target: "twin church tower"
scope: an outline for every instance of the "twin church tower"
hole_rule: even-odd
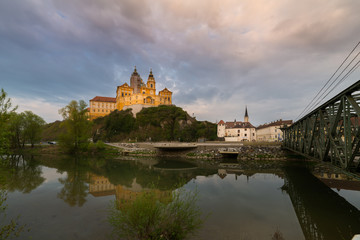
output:
[[[145,84],[137,71],[136,66],[130,78],[130,87],[126,82],[122,85],[117,87],[116,94],[116,98],[109,97],[105,97],[97,96],[90,100],[89,116],[91,120],[100,117],[107,115],[111,112],[115,110],[125,110],[131,108],[134,115],[135,114],[145,107],[152,107],[162,105],[172,105],[172,92],[165,88],[158,93],[160,94],[156,94],[156,82],[151,69],[148,78],[147,83]]]

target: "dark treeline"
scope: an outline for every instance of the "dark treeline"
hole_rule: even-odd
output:
[[[92,132],[91,136],[96,143],[98,140],[107,141],[137,141],[196,141],[200,138],[204,138],[208,140],[216,140],[216,125],[212,123],[199,121],[189,116],[182,108],[174,106],[165,106],[145,108],[140,111],[135,118],[130,109],[123,111],[115,111],[104,117],[95,119],[92,124]],[[60,136],[67,132],[66,127],[62,121],[58,121],[44,125],[41,139],[46,141],[59,140]]]
[[[115,111],[108,115],[94,120],[93,133],[93,137],[94,141],[100,140],[107,141],[126,141],[130,140],[145,141],[196,141],[200,138],[204,138],[208,140],[214,140],[217,138],[216,133],[216,125],[212,123],[198,121],[194,118],[190,117],[186,111],[179,107],[162,105],[164,106],[145,108],[143,109],[134,117],[130,109],[123,111]]]
[[[59,110],[64,120],[48,124],[40,117],[30,111],[26,111],[22,113],[15,113],[17,107],[12,107],[11,100],[2,88],[0,96],[0,155],[10,153],[9,149],[17,149],[24,148],[26,144],[30,144],[32,148],[37,143],[41,141],[58,141],[61,148],[67,152],[73,153],[80,151],[85,152],[91,150],[103,150],[104,146],[103,141],[178,141],[187,142],[196,141],[199,139],[214,140],[217,138],[216,133],[216,125],[206,121],[198,121],[181,108],[174,106],[163,106],[144,108],[134,117],[130,109],[123,111],[115,111],[104,117],[89,121],[88,119],[87,104],[83,101],[72,101],[66,106]],[[92,138],[94,143],[90,143]]]
[[[39,116],[35,114],[30,111],[26,111],[22,113],[16,113],[14,112],[10,114],[8,128],[10,132],[10,148],[15,149],[24,148],[26,142],[27,143],[31,144],[31,147],[34,147],[34,144],[39,142],[41,139],[41,135],[44,124],[45,126],[45,121]]]
[[[10,149],[15,149],[24,148],[25,144],[29,143],[33,148],[35,143],[39,142],[41,138],[41,133],[45,122],[42,118],[35,114],[30,111],[26,111],[22,113],[16,113],[17,106],[13,107],[11,101],[11,99],[7,97],[7,93],[1,88],[0,101],[0,155],[4,154],[8,154]]]

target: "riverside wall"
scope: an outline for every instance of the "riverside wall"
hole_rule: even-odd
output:
[[[161,156],[176,156],[189,158],[216,159],[225,157],[220,152],[238,152],[237,159],[240,160],[252,160],[250,159],[259,160],[267,160],[286,159],[287,151],[283,150],[280,144],[258,143],[245,144],[239,143],[226,143],[222,142],[204,143],[189,143],[166,142],[162,143],[112,143],[108,145],[117,146],[123,153],[131,155],[152,156],[156,155]],[[196,144],[196,148],[192,147]],[[185,148],[189,146],[192,148]]]

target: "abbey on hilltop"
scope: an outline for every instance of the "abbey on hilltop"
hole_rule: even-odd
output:
[[[122,85],[117,87],[116,94],[116,98],[109,97],[105,97],[97,96],[90,100],[89,109],[89,116],[91,120],[100,117],[107,115],[111,112],[115,110],[125,110],[131,108],[134,115],[135,114],[145,107],[152,107],[162,105],[172,105],[172,92],[165,88],[158,93],[160,94],[156,94],[156,82],[151,69],[146,85],[135,68],[130,78],[130,86],[126,82]]]

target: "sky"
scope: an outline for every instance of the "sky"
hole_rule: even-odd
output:
[[[146,81],[151,67],[157,84],[157,91],[167,88],[173,92],[173,104],[184,109],[199,120],[218,121],[243,121],[246,105],[248,109],[250,121],[254,126],[280,119],[295,119],[331,76],[360,39],[360,1],[356,0],[195,0],[154,0],[0,0],[0,87],[6,91],[14,104],[19,106],[18,111],[30,110],[50,122],[63,119],[57,112],[72,100],[89,100],[96,96],[116,97],[116,87],[129,81],[135,65],[142,78]],[[330,96],[339,92],[360,79],[360,70],[356,69]]]

